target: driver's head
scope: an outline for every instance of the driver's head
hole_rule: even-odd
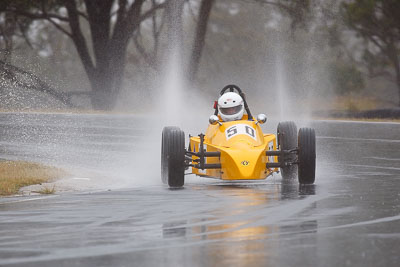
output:
[[[239,94],[232,92],[227,92],[222,95],[218,100],[218,108],[219,114],[223,121],[231,121],[238,120],[242,119],[244,112],[244,103],[242,98]]]

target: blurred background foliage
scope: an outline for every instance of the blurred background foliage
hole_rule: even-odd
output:
[[[187,91],[211,100],[216,97],[218,90],[228,83],[236,83],[246,90],[253,104],[274,107],[274,98],[285,98],[294,109],[304,104],[317,109],[360,109],[400,106],[400,2],[396,0],[170,0],[107,0],[101,1],[79,0],[2,0],[0,4],[0,66],[3,70],[0,79],[0,109],[14,108],[19,100],[24,101],[24,95],[32,98],[31,93],[23,93],[26,88],[21,88],[21,83],[12,82],[13,78],[41,80],[36,93],[54,91],[49,95],[59,101],[61,106],[106,110],[117,109],[138,111],[151,108],[165,80],[165,68],[173,47],[178,47]],[[41,108],[41,105],[29,105],[28,108]],[[26,73],[16,75],[19,70]],[[13,95],[19,99],[11,101]],[[352,104],[343,105],[346,101]]]

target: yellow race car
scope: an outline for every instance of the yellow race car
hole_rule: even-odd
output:
[[[215,104],[215,113],[209,119],[210,124],[205,134],[201,134],[197,136],[189,136],[189,145],[185,149],[185,133],[177,127],[164,127],[162,134],[161,169],[162,182],[174,188],[178,188],[184,185],[185,170],[192,167],[192,173],[200,176],[228,180],[258,180],[265,179],[274,173],[281,172],[282,179],[292,179],[297,173],[299,184],[313,184],[315,180],[316,152],[315,131],[311,128],[301,128],[298,132],[295,123],[290,121],[278,123],[277,134],[263,134],[260,124],[265,123],[267,118],[264,114],[257,115],[257,120],[253,118],[242,91],[237,85],[226,85],[221,92],[221,96],[227,91],[233,92],[236,90],[243,100],[243,105],[246,112],[240,120],[223,121],[219,115],[217,106]]]

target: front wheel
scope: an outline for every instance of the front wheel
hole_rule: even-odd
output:
[[[316,143],[315,130],[311,128],[300,128],[298,136],[298,149],[299,147],[298,156],[298,180],[300,184],[313,184],[315,180],[316,158]]]
[[[288,150],[292,150],[297,148],[297,128],[296,124],[292,121],[285,121],[278,124],[277,132],[278,136],[278,145],[280,150],[283,151]],[[291,179],[296,177],[297,170],[297,166],[294,164],[290,165],[281,167],[281,175],[283,180]],[[286,162],[295,162],[296,158],[296,154],[290,154],[278,157],[278,162],[282,164]]]
[[[185,143],[184,132],[177,127],[164,127],[162,134],[162,140],[161,163],[161,175],[163,183],[168,183],[169,186],[177,188],[184,186],[185,156]]]

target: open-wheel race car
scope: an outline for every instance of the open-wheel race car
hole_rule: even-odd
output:
[[[293,179],[297,173],[299,184],[313,184],[315,180],[316,156],[315,130],[311,128],[301,128],[298,132],[295,123],[291,121],[279,122],[277,129],[277,135],[268,133],[264,134],[259,124],[265,123],[267,119],[264,114],[258,114],[257,119],[253,118],[242,91],[237,85],[227,85],[222,89],[220,98],[225,97],[214,104],[215,112],[209,119],[209,125],[206,133],[195,136],[189,136],[189,145],[185,148],[185,133],[177,127],[164,127],[162,134],[161,169],[162,182],[174,188],[182,187],[184,183],[185,170],[192,168],[192,173],[200,176],[228,180],[258,180],[265,179],[274,173],[281,172],[282,179]],[[224,120],[226,112],[233,109],[228,106],[234,103],[236,98],[247,114],[241,113],[240,119]],[[240,97],[234,95],[235,89]]]

